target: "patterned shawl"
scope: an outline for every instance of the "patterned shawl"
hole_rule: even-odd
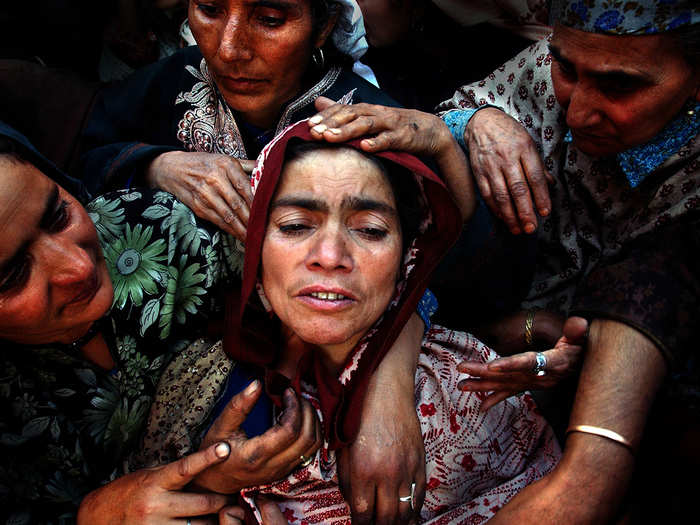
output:
[[[418,235],[405,251],[401,274],[395,294],[386,311],[358,343],[351,353],[338,377],[329,377],[312,349],[301,361],[292,385],[300,393],[302,379],[316,386],[325,425],[325,434],[332,450],[350,443],[356,435],[365,393],[370,377],[396,339],[424,293],[431,272],[456,239],[461,229],[460,214],[448,191],[439,178],[418,159],[405,153],[386,152],[377,155],[405,168],[406,175],[412,173],[422,191],[423,215]],[[264,300],[256,293],[263,240],[267,224],[268,209],[280,178],[285,151],[290,139],[312,140],[307,121],[301,121],[285,130],[262,151],[251,179],[255,197],[252,205],[247,235],[244,268],[240,294],[233,294],[229,297],[224,348],[236,360],[251,363],[266,369],[266,384],[269,394],[277,401],[287,382],[266,367],[275,361],[283,347],[278,321],[274,316],[265,314]],[[359,149],[359,139],[347,145]]]

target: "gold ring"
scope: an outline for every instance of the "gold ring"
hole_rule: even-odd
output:
[[[301,461],[300,465],[303,469],[304,468],[308,466],[312,463],[313,459],[313,455],[312,457],[307,457],[303,455],[300,456]]]

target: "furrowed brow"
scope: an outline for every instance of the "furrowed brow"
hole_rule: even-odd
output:
[[[343,208],[350,209],[354,211],[377,211],[388,215],[395,216],[397,215],[397,210],[393,207],[385,202],[369,198],[355,197],[347,197],[343,199],[341,205]]]
[[[283,197],[273,202],[270,207],[271,210],[281,207],[296,207],[306,209],[310,211],[328,211],[329,207],[326,203],[317,199],[302,197],[288,196],[290,197]]]

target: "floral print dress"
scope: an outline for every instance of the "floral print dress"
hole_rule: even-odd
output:
[[[125,456],[139,440],[159,377],[172,356],[205,331],[208,324],[221,310],[216,291],[238,278],[242,265],[242,246],[229,236],[197,222],[193,213],[168,193],[151,190],[117,192],[96,198],[86,208],[98,232],[115,291],[112,309],[99,325],[117,366],[109,372],[83,359],[79,350],[63,345],[28,347],[1,342],[0,365],[0,524],[74,524],[78,505],[86,493],[123,473]]]

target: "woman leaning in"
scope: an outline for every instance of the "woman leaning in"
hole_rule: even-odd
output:
[[[440,180],[414,156],[393,152],[369,157],[358,151],[359,143],[332,145],[312,140],[307,123],[302,121],[281,133],[262,153],[252,177],[254,194],[241,293],[231,297],[233,308],[224,340],[204,352],[226,370],[224,349],[251,372],[249,377],[211,377],[197,383],[177,372],[193,363],[186,357],[159,390],[141,458],[148,464],[158,464],[168,450],[174,459],[187,451],[183,434],[197,434],[210,412],[206,406],[183,422],[169,407],[184,404],[198,392],[221,391],[220,407],[230,394],[246,387],[247,404],[259,398],[278,400],[289,385],[312,403],[322,421],[323,447],[288,476],[248,487],[229,476],[231,491],[239,491],[259,522],[268,523],[270,509],[258,501],[272,498],[289,522],[350,523],[350,509],[338,486],[338,453],[357,437],[367,382],[419,302],[431,272],[461,230],[462,217]],[[414,411],[419,417],[426,453],[428,483],[424,504],[415,499],[415,483],[401,484],[397,500],[390,501],[405,524],[411,522],[411,510],[419,511],[418,522],[443,523],[487,520],[517,492],[555,466],[559,453],[555,438],[528,395],[504,403],[488,412],[480,410],[481,396],[457,390],[457,363],[467,355],[482,362],[496,355],[471,335],[435,326],[424,336],[414,383]],[[275,420],[275,407],[258,416],[263,429]],[[468,195],[461,210],[468,215],[472,207]]]
[[[347,102],[367,102],[394,105],[391,99],[349,69],[363,42],[353,9],[355,2],[326,0],[295,0],[280,2],[229,0],[192,0],[189,4],[189,23],[198,45],[182,51],[107,89],[97,103],[86,129],[86,141],[92,145],[84,158],[84,180],[92,187],[148,184],[172,193],[200,216],[243,241],[251,196],[245,169],[274,135],[290,123],[315,113],[314,100],[321,95]],[[397,497],[398,483],[417,480],[419,498],[423,491],[423,452],[418,423],[413,414],[412,378],[423,326],[416,315],[393,350],[377,372],[385,380],[372,382],[367,402],[378,405],[363,422],[378,438],[348,449],[346,455],[352,457],[353,468],[340,469],[356,487],[351,505],[358,524],[374,519],[375,506],[358,505],[360,501],[374,501],[375,490],[382,486],[378,500]],[[432,136],[448,137],[448,154],[436,159],[444,173],[464,171],[464,161],[444,126]],[[382,402],[388,396],[396,398],[396,411]],[[380,444],[399,443],[392,447]]]
[[[119,192],[98,198],[85,209],[79,199],[86,195],[79,182],[62,174],[31,147],[23,137],[0,122],[0,218],[2,222],[0,258],[0,401],[2,417],[0,517],[14,523],[74,523],[79,504],[82,523],[162,523],[164,519],[216,513],[228,502],[223,496],[186,494],[179,491],[205,469],[227,460],[240,459],[254,442],[216,443],[199,453],[161,469],[124,474],[123,459],[138,443],[158,380],[168,361],[208,328],[217,315],[216,290],[237,279],[241,262],[230,238],[197,224],[192,212],[163,191]],[[315,448],[314,419],[309,408],[292,397],[288,399],[288,417],[274,431],[285,440],[284,447],[272,442],[270,433],[257,439],[274,451],[262,460],[272,459],[283,472],[297,465],[299,455]],[[105,486],[83,499],[87,493],[107,482]]]
[[[651,465],[674,482],[670,501],[691,501],[681,472],[667,473],[669,465],[687,464],[691,457],[682,446],[684,430],[700,421],[692,398],[697,396],[697,369],[693,367],[694,328],[698,310],[697,265],[689,248],[697,243],[697,233],[700,78],[699,49],[700,8],[695,1],[635,1],[633,11],[615,2],[577,2],[565,0],[553,2],[553,36],[534,45],[482,81],[459,89],[442,107],[443,116],[467,151],[482,197],[513,233],[531,233],[535,256],[530,260],[533,275],[516,303],[524,308],[543,307],[558,315],[580,312],[593,321],[570,425],[599,427],[623,437],[617,441],[579,431],[568,434],[562,462],[552,473],[515,497],[495,519],[524,522],[543,521],[597,523],[615,519],[635,469]],[[501,389],[500,399],[527,382],[533,389],[550,378],[533,378],[534,352],[516,358],[516,367],[503,373],[495,366],[465,365],[464,370],[486,381],[468,381],[468,389]],[[650,409],[654,400],[687,409],[676,432],[661,430],[670,427],[652,423],[646,435],[661,445],[637,456],[629,453],[640,448],[647,419],[661,416]],[[375,146],[381,146],[384,123],[377,114],[356,107],[326,113],[315,120],[335,129],[352,120],[357,134],[365,132],[358,123],[370,116],[378,133]],[[662,448],[688,454],[678,461],[659,460],[655,451]],[[565,364],[568,356],[545,351],[549,371]],[[522,312],[510,331],[521,343],[525,316]],[[447,287],[460,298],[470,290],[468,280]],[[395,147],[410,142],[389,131]],[[344,131],[329,137],[333,140],[347,140]],[[657,499],[660,488],[657,484],[647,489]],[[463,267],[469,276],[471,260],[462,259]],[[493,281],[478,279],[488,290]],[[664,505],[660,512],[677,511]]]

